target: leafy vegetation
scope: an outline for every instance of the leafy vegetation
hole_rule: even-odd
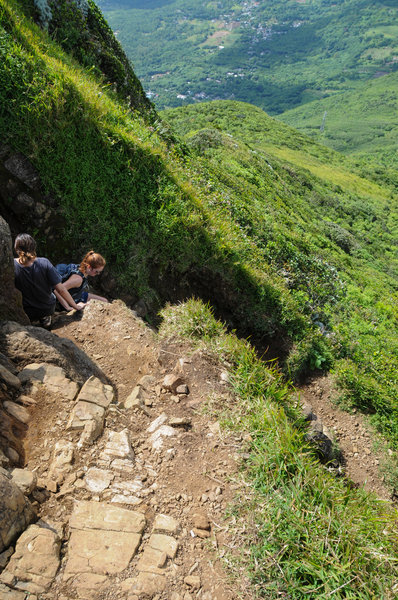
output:
[[[192,0],[147,3],[115,0],[98,0],[135,66],[146,90],[159,109],[218,99],[234,99],[252,103],[272,114],[278,114],[282,120],[319,141],[343,153],[351,153],[388,167],[397,166],[396,148],[398,137],[397,117],[398,35],[396,2],[385,0],[345,0],[338,3],[326,0],[246,2],[221,1],[204,3]],[[391,175],[397,184],[396,173]]]
[[[151,2],[115,0],[97,0],[134,64],[145,89],[151,92],[158,108],[172,107],[200,101],[218,99],[235,99],[250,102],[273,114],[278,114],[290,108],[346,90],[354,90],[360,81],[367,81],[378,75],[394,72],[398,67],[397,16],[397,3],[381,0],[308,0],[304,2],[272,0],[266,2],[223,0],[203,3],[196,0],[180,0]]]
[[[362,491],[350,489],[342,480],[334,477],[321,467],[304,440],[304,433],[286,417],[295,417],[287,388],[276,368],[259,360],[250,345],[227,332],[214,318],[210,309],[199,301],[192,300],[177,307],[168,307],[162,311],[163,321],[160,331],[161,336],[188,338],[219,361],[229,372],[239,401],[233,406],[226,407],[224,402],[218,408],[217,418],[222,418],[226,426],[244,435],[250,453],[243,474],[251,483],[250,492],[240,494],[232,513],[239,521],[248,523],[241,540],[249,550],[239,556],[237,576],[241,577],[241,567],[244,562],[259,597],[274,599],[282,597],[324,599],[332,597],[339,599],[362,599],[377,598],[392,600],[397,594],[397,540],[394,530],[395,513]],[[228,565],[230,570],[236,556],[229,556]]]
[[[223,145],[210,143],[205,153],[213,187],[225,191],[224,211],[232,215],[247,236],[251,237],[264,258],[285,280],[291,294],[318,329],[295,343],[286,361],[286,370],[295,379],[315,368],[328,368],[332,365],[331,348],[334,356],[334,370],[344,390],[343,397],[346,406],[357,407],[369,414],[372,422],[384,432],[396,446],[398,439],[396,417],[397,378],[395,366],[398,358],[398,349],[396,332],[397,266],[396,242],[397,238],[396,196],[392,190],[361,177],[363,166],[353,164],[342,156],[314,143],[280,124],[255,107],[241,103],[220,101],[165,111],[164,116],[187,141],[208,137],[209,126],[225,139]],[[203,155],[203,142],[199,149]]]
[[[217,354],[229,362],[240,403],[230,415],[237,427],[252,431],[252,455],[247,468],[257,493],[246,511],[255,518],[257,535],[251,554],[253,582],[265,597],[312,595],[317,598],[393,598],[396,573],[396,540],[391,533],[392,524],[387,510],[360,492],[353,492],[324,472],[316,463],[299,430],[292,428],[286,416],[297,418],[289,400],[286,378],[296,379],[317,370],[333,368],[343,390],[344,402],[367,412],[393,448],[398,448],[396,301],[397,297],[396,254],[397,226],[395,183],[386,173],[349,160],[267,116],[261,109],[234,101],[192,105],[165,114],[184,142],[140,100],[140,91],[131,103],[100,71],[101,64],[91,65],[77,47],[70,54],[57,43],[57,31],[44,31],[36,25],[33,2],[0,0],[0,127],[3,143],[27,156],[38,170],[47,193],[56,199],[67,225],[59,233],[59,248],[51,248],[50,258],[74,259],[92,246],[104,255],[120,291],[145,300],[154,312],[166,300],[179,300],[195,294],[209,302],[231,327],[239,327],[263,348],[280,357],[285,376],[258,359],[251,345],[227,333],[205,306],[193,302],[175,310],[175,328],[195,340],[206,339]],[[70,22],[69,40],[81,34],[80,16]],[[102,27],[93,10],[87,36]],[[2,208],[5,217],[13,199],[5,193]]]
[[[383,170],[397,186],[397,175],[398,161],[396,152],[398,135],[398,72],[366,82],[361,82],[354,91],[344,92],[322,100],[315,101],[279,115],[282,120],[318,141],[339,151],[362,159],[366,159],[366,163],[377,163],[379,171]]]

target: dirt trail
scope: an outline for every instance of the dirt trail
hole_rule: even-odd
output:
[[[353,483],[377,494],[382,499],[391,500],[391,493],[384,483],[383,477],[380,473],[379,466],[383,460],[383,455],[375,450],[375,444],[377,438],[366,424],[366,419],[359,413],[351,414],[340,409],[333,400],[337,393],[333,386],[332,376],[323,376],[311,380],[299,390],[301,400],[311,405],[313,411],[332,434],[342,454],[342,465],[347,476]]]
[[[221,431],[214,410],[235,401],[220,367],[201,351],[192,352],[184,343],[162,341],[120,301],[109,304],[91,302],[78,319],[64,314],[55,317],[53,334],[70,339],[98,364],[107,378],[107,386],[99,381],[99,395],[115,394],[105,410],[104,430],[89,444],[81,443],[82,431],[71,426],[78,402],[38,385],[29,406],[30,420],[24,436],[25,469],[36,472],[40,484],[34,495],[42,529],[26,530],[36,535],[57,536],[58,554],[36,556],[37,572],[54,569],[47,581],[32,579],[27,590],[32,595],[17,591],[15,596],[4,595],[4,600],[140,600],[145,597],[160,600],[232,600],[252,598],[244,576],[232,585],[223,558],[240,551],[236,523],[225,517],[228,505],[243,491],[238,469],[243,443],[240,435],[227,435]],[[379,458],[374,453],[371,440],[361,416],[344,413],[331,402],[333,391],[330,378],[322,377],[309,382],[300,392],[301,399],[311,404],[315,414],[335,435],[344,455],[346,472],[353,482],[375,491],[381,498],[390,498],[377,470]],[[1,581],[15,589],[25,589],[28,550],[34,542],[28,540],[15,555],[22,558],[3,572]],[[61,464],[66,470],[55,484],[51,477],[58,442],[61,446]],[[178,378],[172,392],[165,384],[165,377],[172,374]]]
[[[119,302],[108,305],[93,301],[85,310],[80,321],[65,315],[55,317],[53,333],[70,339],[78,345],[101,367],[116,395],[116,399],[107,410],[104,432],[91,446],[79,448],[78,442],[81,432],[67,431],[66,427],[74,402],[61,400],[44,389],[39,390],[24,442],[26,459],[25,468],[35,471],[41,481],[45,481],[49,470],[54,446],[57,440],[65,440],[74,444],[73,470],[60,487],[45,492],[47,499],[41,505],[40,517],[58,531],[63,539],[61,567],[49,591],[39,597],[54,600],[78,598],[97,599],[130,599],[152,597],[173,600],[191,600],[197,597],[206,600],[235,600],[237,596],[227,581],[227,574],[216,555],[226,555],[234,546],[225,517],[226,508],[238,489],[237,466],[241,439],[222,435],[217,421],[205,409],[211,397],[213,403],[230,402],[230,393],[218,367],[214,365],[200,352],[189,355],[187,346],[158,343],[153,332]],[[109,573],[104,586],[97,567],[89,582],[87,574],[68,580],[65,575],[80,552],[71,522],[76,520],[76,501],[110,505],[137,512],[144,517],[146,523],[138,550],[127,568],[115,568],[115,574]],[[124,469],[115,475],[110,473],[104,457],[109,437],[114,432],[128,435],[134,455],[130,472]],[[161,515],[175,520],[168,533],[169,544],[174,535],[179,550],[159,559],[163,564],[154,562],[145,549]],[[173,425],[170,437],[162,437],[160,449],[154,449],[150,437],[156,426],[150,427],[161,416],[167,415],[166,423]],[[189,393],[175,393],[164,391],[162,385],[165,375],[174,371],[179,374]],[[124,408],[125,402],[140,380],[143,396],[142,407]],[[131,582],[137,581],[137,572],[145,589],[143,593],[135,592]],[[152,563],[144,574],[137,567],[140,560],[148,560]],[[151,590],[151,581],[160,574],[168,576],[155,582],[155,589]],[[81,504],[91,511],[91,504]]]

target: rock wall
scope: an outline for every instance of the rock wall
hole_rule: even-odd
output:
[[[22,232],[33,234],[36,239],[40,240],[40,254],[46,256],[50,247],[54,255],[59,244],[63,244],[63,238],[61,234],[64,227],[64,220],[59,211],[53,198],[44,192],[42,183],[39,174],[27,158],[20,153],[14,151],[8,146],[0,145],[0,214],[8,224],[13,237]]]
[[[0,321],[5,320],[9,320],[18,321],[19,323],[28,324],[29,320],[24,312],[22,308],[22,298],[20,292],[14,287],[14,272],[11,234],[8,225],[0,215]]]

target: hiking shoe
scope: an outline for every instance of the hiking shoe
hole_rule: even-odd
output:
[[[39,321],[40,325],[44,328],[49,330],[51,327],[51,321],[52,323],[51,317],[52,316],[48,315],[44,317],[42,317]]]

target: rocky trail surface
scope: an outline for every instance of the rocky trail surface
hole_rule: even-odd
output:
[[[228,537],[225,510],[239,486],[235,481],[240,440],[222,435],[217,421],[205,414],[203,409],[210,396],[228,401],[229,393],[224,374],[199,352],[186,354],[187,348],[175,345],[162,346],[148,327],[121,303],[107,304],[92,302],[85,310],[80,321],[66,315],[56,317],[53,333],[80,346],[97,367],[97,371],[82,383],[70,377],[62,367],[42,361],[26,365],[18,372],[17,396],[4,407],[20,427],[16,437],[23,442],[10,453],[20,452],[24,468],[11,471],[12,479],[32,502],[40,519],[25,530],[12,548],[1,555],[5,567],[0,576],[0,600],[69,599],[125,599],[150,598],[176,600],[231,600],[237,597],[227,582],[219,557],[229,551],[233,541]]]
[[[239,551],[236,517],[227,517],[229,504],[245,491],[237,469],[245,444],[241,436],[223,433],[211,407],[233,402],[227,374],[204,353],[176,341],[163,341],[122,303],[118,301],[108,304],[90,302],[79,319],[66,313],[55,318],[53,332],[7,323],[0,328],[0,341],[5,354],[0,355],[1,432],[0,515],[0,600],[140,600],[148,597],[157,600],[232,600],[251,597],[244,576],[231,586],[225,566],[230,555]],[[310,404],[311,421],[332,429],[345,445],[343,452],[349,474],[360,485],[366,478],[381,497],[389,497],[376,470],[377,460],[372,452],[369,437],[357,415],[341,414],[331,404],[328,378],[310,382],[302,392],[302,400]]]

